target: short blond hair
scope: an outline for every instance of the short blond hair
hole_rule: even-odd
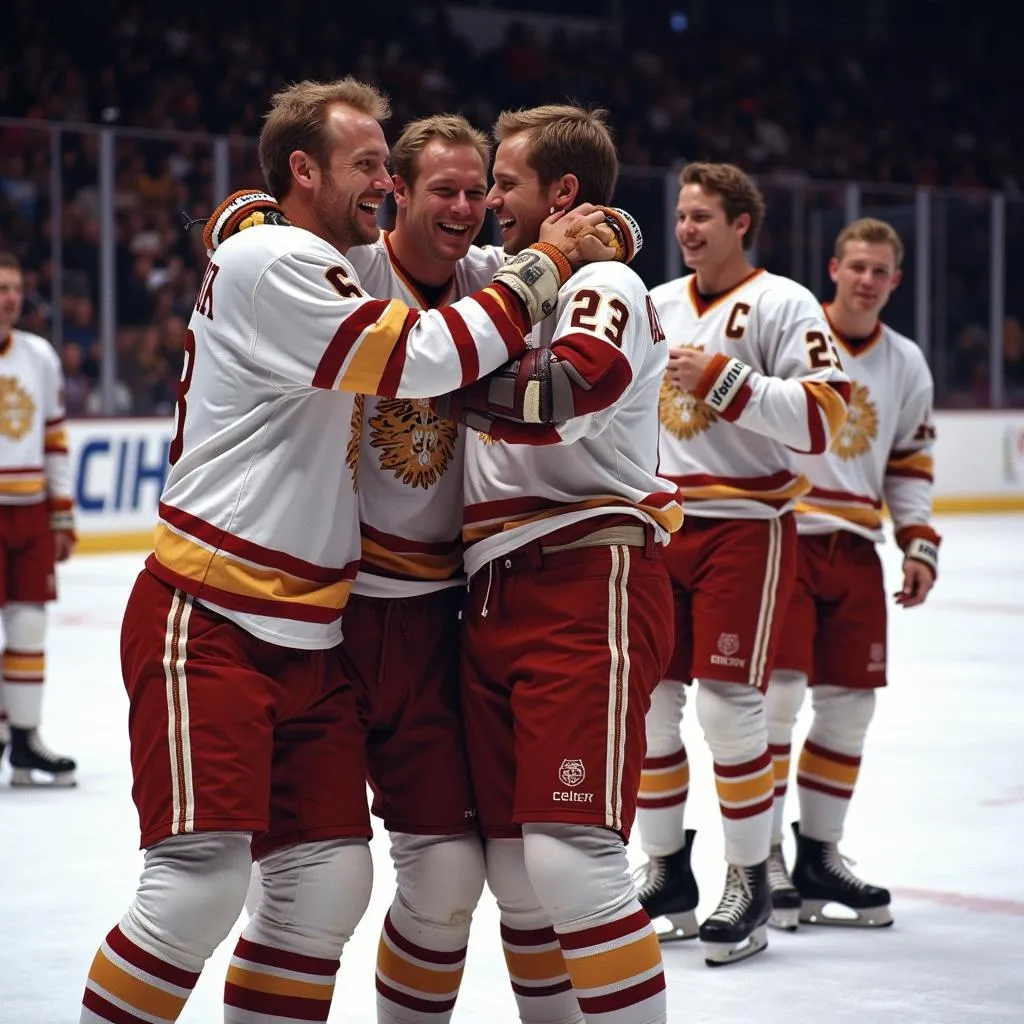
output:
[[[680,187],[690,184],[698,185],[706,192],[719,197],[728,223],[733,223],[744,212],[750,216],[750,225],[743,238],[743,249],[748,250],[753,247],[764,219],[765,203],[762,194],[747,174],[735,165],[728,163],[694,162],[685,166],[678,177]]]
[[[331,144],[325,126],[330,107],[336,104],[344,104],[383,123],[390,117],[390,104],[386,95],[377,89],[350,76],[330,82],[303,81],[286,86],[274,95],[259,138],[259,162],[269,192],[279,199],[285,198],[291,186],[290,155],[299,150],[307,152],[323,167],[328,163]]]
[[[426,117],[409,122],[392,148],[391,155],[392,172],[401,177],[406,184],[413,185],[419,171],[419,156],[430,141],[437,140],[456,145],[464,145],[473,147],[480,156],[484,166],[485,172],[490,163],[491,145],[485,133],[477,129],[464,117],[454,114],[440,114]]]
[[[578,201],[604,205],[611,202],[618,176],[618,158],[611,132],[606,123],[607,112],[601,108],[585,109],[579,106],[554,104],[525,109],[504,111],[499,116],[493,130],[497,142],[525,132],[531,133],[527,162],[536,171],[541,185],[547,185],[564,174],[573,173],[579,181]]]
[[[905,251],[901,236],[890,223],[877,218],[862,218],[852,222],[842,229],[836,238],[834,246],[834,257],[841,262],[848,242],[858,241],[870,244],[887,244],[892,248],[895,260],[895,268],[900,269]]]

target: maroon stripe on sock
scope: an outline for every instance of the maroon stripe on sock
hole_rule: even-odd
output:
[[[665,990],[666,985],[664,971],[659,971],[656,975],[640,983],[621,990],[594,997],[577,996],[580,1008],[584,1015],[604,1014],[619,1011],[629,1007],[635,1006]]]
[[[657,809],[685,805],[687,801],[688,793],[686,790],[673,796],[655,797],[637,797],[637,809]]]
[[[805,740],[804,749],[811,753],[823,758],[851,767],[859,767],[861,763],[862,758],[858,756],[845,755],[821,746],[810,740]]]
[[[456,997],[447,998],[443,1000],[425,1000],[397,990],[387,985],[377,975],[376,982],[376,988],[379,995],[396,1004],[420,1013],[439,1014],[448,1013],[455,1007]]]
[[[646,757],[643,763],[643,770],[656,770],[673,767],[687,763],[687,754],[685,748],[671,754],[658,757]]]
[[[739,820],[755,816],[764,812],[771,810],[773,806],[774,792],[764,800],[756,804],[739,808],[733,808],[720,805],[720,811],[723,817],[733,820]]]
[[[851,800],[853,789],[845,790],[830,786],[821,782],[798,775],[797,782],[799,788],[809,789],[826,795],[844,800]]]
[[[122,1009],[111,1003],[87,987],[85,991],[82,1004],[84,1008],[99,1016],[110,1024],[149,1024],[146,1020]]]
[[[412,942],[400,933],[394,925],[389,910],[384,923],[384,930],[390,941],[404,953],[415,958],[432,964],[451,965],[457,965],[464,961],[466,954],[466,947],[452,951],[435,950],[420,946]]]
[[[559,933],[557,937],[562,948],[571,950],[582,949],[612,941],[645,929],[651,929],[650,919],[646,912],[641,909],[625,917],[599,926],[582,930],[577,932]]]
[[[198,972],[190,972],[172,965],[143,949],[126,937],[119,926],[115,926],[105,938],[112,951],[133,966],[157,979],[190,991],[194,987],[200,976]]]
[[[224,990],[224,1005],[267,1015],[272,1018],[293,1019],[323,1023],[327,1021],[331,1003],[329,995],[323,999],[315,999],[256,991],[226,982]]]
[[[714,771],[717,776],[723,778],[734,778],[752,774],[771,765],[771,756],[766,748],[764,753],[749,761],[732,765],[725,765],[714,761]]]
[[[539,998],[551,996],[570,990],[573,986],[571,981],[567,976],[564,980],[550,984],[534,986],[528,986],[515,981],[511,981],[511,986],[515,995]]]
[[[774,757],[785,757],[791,755],[791,744],[769,744],[768,749],[770,754]]]
[[[554,929],[550,926],[537,929],[515,929],[501,922],[500,927],[501,940],[506,943],[517,946],[538,946],[552,943],[557,941]]]
[[[235,947],[234,955],[239,958],[266,966],[325,977],[334,977],[340,966],[340,959],[331,959],[312,957],[253,942],[240,936]]]

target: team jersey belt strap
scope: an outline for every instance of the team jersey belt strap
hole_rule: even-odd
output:
[[[646,547],[647,533],[645,526],[638,524],[611,526],[596,530],[573,541],[562,544],[541,546],[542,555],[570,550],[595,547],[612,546]]]

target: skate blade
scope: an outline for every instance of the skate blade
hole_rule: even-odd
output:
[[[662,915],[658,920],[666,920],[670,923],[671,927],[662,931],[656,930],[658,940],[662,943],[695,939],[700,934],[695,911],[686,912]]]
[[[705,953],[705,962],[707,966],[712,967],[724,966],[747,959],[764,950],[768,945],[766,925],[760,925],[752,931],[746,940],[738,944],[703,942]]]
[[[828,926],[870,928],[886,927],[892,925],[893,919],[888,905],[870,908],[852,908],[839,903],[822,900],[804,900],[799,913],[800,923]]]
[[[12,767],[11,783],[12,787],[38,788],[71,788],[78,785],[74,773],[59,773],[48,776],[44,773],[40,773],[44,778],[37,778],[32,769],[24,768],[16,768]]]
[[[800,920],[800,908],[773,908],[768,924],[774,929],[789,932],[795,932],[798,928]]]

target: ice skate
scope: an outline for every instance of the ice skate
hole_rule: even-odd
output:
[[[633,879],[638,891],[639,901],[651,919],[665,917],[670,923],[672,929],[658,933],[659,941],[664,942],[696,938],[698,929],[695,911],[699,901],[699,890],[690,862],[695,830],[686,830],[684,847],[667,857],[652,857],[634,872]]]
[[[773,842],[767,864],[768,878],[772,902],[772,913],[768,924],[777,929],[791,932],[797,930],[802,902],[800,894],[792,882],[785,860],[781,844]]]
[[[70,787],[76,785],[75,773],[77,765],[73,759],[59,755],[48,749],[39,738],[37,728],[25,729],[12,727],[9,759],[12,770],[11,785],[18,786],[49,785],[59,787]]]
[[[718,907],[700,926],[699,935],[705,949],[705,961],[708,966],[720,966],[744,960],[765,949],[767,945],[767,924],[772,912],[771,892],[768,881],[767,861],[748,867],[729,865],[723,895]]]
[[[800,834],[798,823],[792,823],[797,842],[797,856],[792,875],[793,883],[801,895],[800,923],[861,927],[885,927],[894,923],[889,908],[891,897],[887,889],[866,883],[851,872],[835,844],[811,839]]]

